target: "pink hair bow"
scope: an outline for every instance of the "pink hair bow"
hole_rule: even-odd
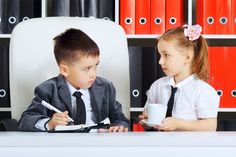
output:
[[[201,34],[202,30],[202,27],[198,24],[196,25],[190,26],[186,25],[182,26],[185,27],[184,31],[184,35],[189,38],[190,41],[193,41],[199,38]]]

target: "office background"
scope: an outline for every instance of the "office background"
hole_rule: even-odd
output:
[[[120,24],[126,32],[129,46],[130,68],[130,77],[131,85],[130,89],[131,104],[130,108],[132,127],[134,131],[143,131],[142,127],[137,124],[137,115],[141,113],[146,99],[146,94],[148,89],[153,82],[164,75],[158,63],[158,53],[156,53],[156,45],[158,36],[170,28],[187,24],[191,25],[198,23],[202,25],[204,36],[208,40],[211,73],[209,83],[214,86],[221,98],[219,117],[219,129],[225,129],[228,125],[232,125],[236,116],[236,75],[233,73],[236,68],[236,64],[234,60],[236,56],[236,0],[228,0],[224,1],[220,0],[0,0],[0,72],[0,119],[11,118],[11,109],[9,85],[9,45],[12,29],[20,22],[29,18],[59,16],[74,16],[98,18],[106,20],[110,20]]]

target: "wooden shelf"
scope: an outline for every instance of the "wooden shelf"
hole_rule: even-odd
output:
[[[11,38],[11,34],[0,34],[0,38]]]

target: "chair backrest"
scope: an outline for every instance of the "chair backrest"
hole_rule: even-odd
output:
[[[13,30],[10,42],[10,95],[12,114],[12,118],[19,120],[22,113],[29,105],[33,97],[34,88],[42,82],[52,77],[57,76],[59,72],[53,52],[53,38],[64,31],[69,28],[75,28],[80,29],[83,31],[97,43],[100,50],[100,63],[98,69],[98,76],[101,76],[113,82],[116,89],[117,99],[122,105],[124,114],[129,118],[130,98],[129,64],[127,40],[124,30],[117,24],[110,21],[92,18],[66,17],[49,17],[47,18],[37,18],[28,20],[18,24]]]

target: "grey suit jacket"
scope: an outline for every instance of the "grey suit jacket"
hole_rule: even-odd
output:
[[[72,116],[72,110],[71,97],[69,89],[65,79],[62,75],[56,77],[48,80],[41,84],[35,88],[35,96],[27,110],[23,113],[19,122],[19,129],[25,131],[41,131],[34,126],[38,120],[51,117],[55,113],[54,112],[41,105],[41,101],[44,100],[52,105],[61,111],[68,111],[71,118]],[[98,123],[108,117],[112,124],[122,125],[129,128],[129,121],[122,112],[122,108],[120,103],[116,101],[116,94],[115,89],[112,83],[100,77],[97,77],[94,83],[89,89],[91,100],[91,106],[96,119],[95,118],[95,123]]]

